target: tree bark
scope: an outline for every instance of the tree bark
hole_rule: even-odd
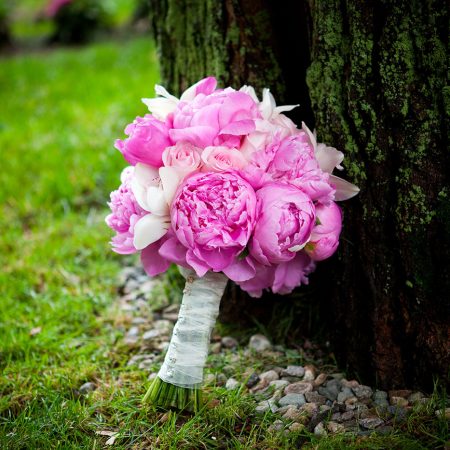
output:
[[[266,0],[151,0],[153,28],[160,52],[162,77],[166,87],[177,93],[205,75],[215,75],[222,85],[240,86],[249,83],[259,90],[269,86],[280,104],[301,103],[301,108],[291,117],[298,123],[302,119],[311,127],[316,126],[319,139],[345,152],[345,177],[361,187],[358,198],[344,204],[344,228],[338,253],[330,262],[322,263],[311,279],[311,287],[299,289],[300,300],[282,299],[266,296],[261,300],[252,300],[232,287],[224,304],[222,317],[236,321],[247,315],[256,315],[258,320],[271,319],[274,307],[301,303],[317,309],[320,321],[326,324],[334,351],[342,365],[366,382],[377,382],[382,387],[415,386],[430,390],[434,376],[447,380],[450,363],[450,225],[448,127],[449,89],[446,85],[447,13],[441,1],[402,1],[312,0],[288,4]],[[295,307],[292,328],[308,330],[303,308]]]

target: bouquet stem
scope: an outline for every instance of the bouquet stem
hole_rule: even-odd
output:
[[[157,376],[152,382],[143,399],[143,403],[149,403],[165,409],[171,408],[184,409],[196,412],[202,407],[202,394],[201,387],[203,379],[203,371],[207,356],[211,333],[218,315],[220,302],[228,280],[226,276],[219,273],[209,272],[199,279],[194,272],[179,268],[181,272],[186,279],[186,283],[178,319],[174,329],[165,360]]]

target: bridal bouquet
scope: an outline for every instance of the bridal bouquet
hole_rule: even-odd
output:
[[[341,210],[335,202],[349,199],[358,193],[358,187],[332,174],[335,168],[342,169],[343,153],[318,142],[315,136],[303,123],[301,130],[283,113],[298,106],[278,106],[268,89],[264,89],[261,102],[252,87],[217,89],[215,77],[208,77],[191,86],[177,99],[158,84],[155,89],[158,98],[142,99],[152,113],[137,118],[125,128],[126,139],[116,141],[116,146],[130,165],[122,171],[120,188],[111,193],[110,212],[105,222],[117,233],[112,239],[113,250],[120,254],[140,253],[142,263],[149,276],[165,272],[173,262],[180,267],[186,283],[178,320],[162,367],[143,399],[159,406],[198,409],[201,403],[201,385],[210,336],[218,313],[220,301],[228,280],[232,280],[254,297],[259,297],[266,288],[275,293],[286,294],[308,281],[308,274],[314,270],[316,262],[330,257],[337,250],[342,224]]]

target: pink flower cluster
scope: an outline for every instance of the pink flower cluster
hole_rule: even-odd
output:
[[[253,296],[260,296],[265,288],[281,294],[290,293],[295,287],[308,282],[308,274],[314,270],[316,262],[330,257],[337,250],[342,224],[341,212],[335,201],[345,200],[357,194],[359,188],[332,174],[335,168],[342,169],[343,153],[317,142],[315,136],[305,125],[300,129],[283,113],[296,106],[276,106],[273,96],[265,88],[261,102],[251,87],[245,86],[238,91],[231,88],[217,89],[215,77],[208,77],[187,89],[178,100],[160,86],[156,86],[157,98],[143,99],[152,113],[138,118],[125,129],[126,139],[116,141],[116,146],[131,165],[123,171],[121,188],[111,194],[111,213],[105,221],[117,233],[112,241],[113,249],[119,253],[141,252],[141,259],[148,274],[153,275],[163,272],[173,263],[193,269],[201,277],[208,271],[222,272]]]

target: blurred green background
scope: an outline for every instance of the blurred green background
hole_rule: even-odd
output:
[[[108,242],[111,234],[104,222],[110,191],[118,187],[120,171],[126,164],[113,145],[115,139],[123,136],[123,128],[137,116],[147,112],[140,99],[154,95],[154,85],[158,78],[158,65],[153,45],[145,26],[131,23],[139,2],[131,0],[109,0],[102,4],[106,25],[88,36],[83,45],[57,42],[53,37],[56,27],[55,20],[44,15],[47,2],[36,0],[1,2],[2,28],[8,34],[0,52],[0,265],[0,448],[47,448],[46,443],[53,433],[60,440],[69,432],[74,445],[88,439],[81,428],[71,429],[71,417],[82,423],[84,416],[77,401],[66,405],[72,389],[93,378],[106,376],[113,366],[105,351],[114,342],[117,331],[103,316],[106,308],[114,302],[118,283],[116,279],[122,260],[110,250]]]

